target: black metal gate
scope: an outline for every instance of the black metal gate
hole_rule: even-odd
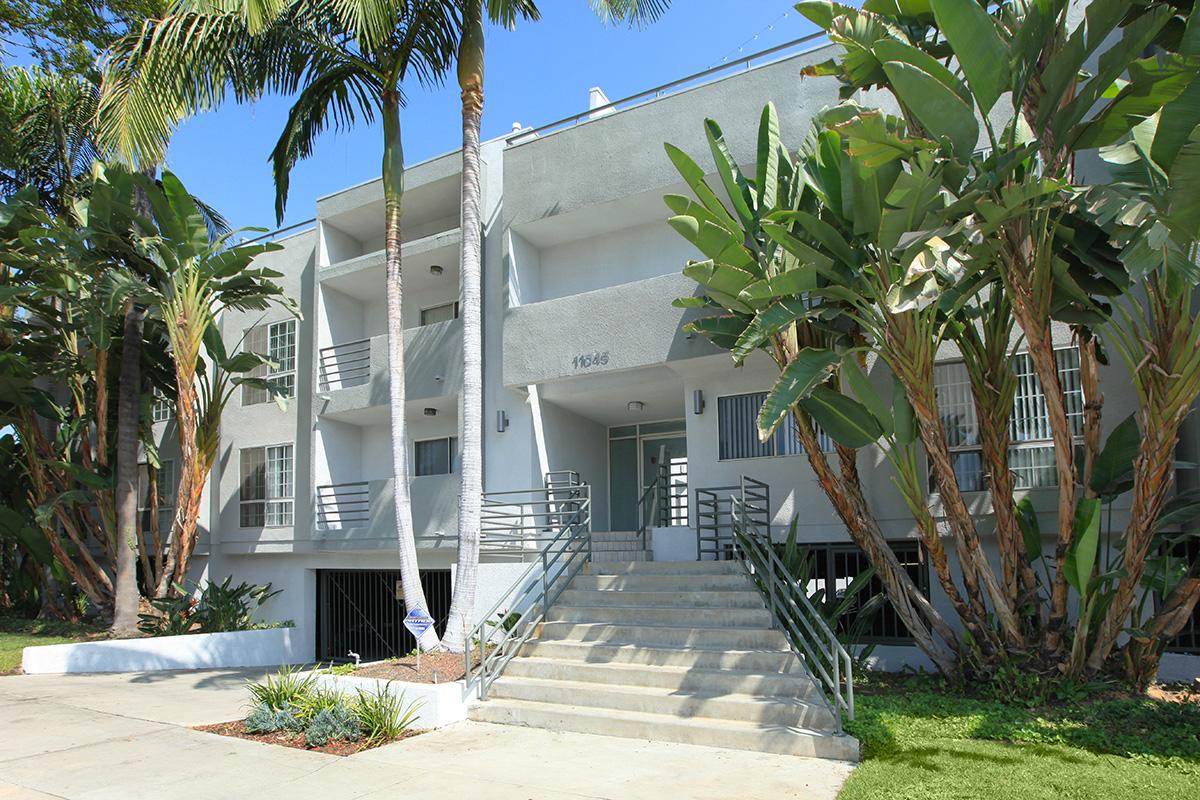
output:
[[[399,570],[317,570],[317,620],[316,657],[318,661],[341,663],[354,660],[350,652],[357,653],[364,662],[400,656],[410,652],[417,646],[414,638],[401,624],[408,610],[402,598]],[[451,598],[450,570],[420,570],[420,577],[437,634],[444,634]]]

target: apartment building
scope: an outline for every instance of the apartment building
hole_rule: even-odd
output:
[[[797,517],[800,538],[821,556],[821,576],[834,591],[865,566],[817,483],[798,443],[786,429],[761,444],[754,431],[754,415],[777,374],[766,358],[751,357],[740,369],[708,342],[681,330],[692,314],[670,302],[697,289],[679,270],[696,253],[665,222],[664,193],[687,193],[661,146],[668,141],[706,161],[703,118],[717,118],[736,157],[752,163],[759,112],[774,100],[788,148],[798,148],[815,113],[838,101],[833,80],[800,80],[800,67],[828,59],[830,50],[797,44],[768,53],[751,64],[697,76],[615,105],[594,89],[589,111],[542,129],[521,128],[483,146],[485,434],[483,483],[493,502],[520,506],[520,493],[560,479],[589,486],[592,529],[617,543],[645,535],[646,559],[696,560],[724,495],[746,475],[769,486],[770,521],[778,535]],[[382,187],[373,180],[317,200],[313,223],[274,235],[282,250],[262,256],[304,311],[298,322],[282,311],[225,314],[224,334],[278,362],[275,378],[295,388],[286,411],[253,389],[244,391],[227,412],[196,564],[210,577],[272,583],[282,590],[268,616],[292,619],[316,658],[384,654],[400,640],[385,336]],[[407,403],[414,522],[434,614],[447,602],[456,549],[462,332],[458,318],[461,154],[454,152],[407,168],[405,178],[403,268]],[[1051,445],[1036,383],[1022,358],[1013,461],[1018,481],[1051,523],[1055,499]],[[867,494],[896,551],[939,606],[948,603],[930,576],[911,521],[880,454],[867,451],[859,459]],[[948,350],[938,371],[939,391],[964,485],[977,480],[970,498],[986,532],[989,512],[964,371]],[[928,665],[893,616],[883,613],[870,631],[883,665]],[[518,556],[488,553],[482,566],[478,613],[483,614],[526,566]],[[1106,423],[1113,426],[1135,408],[1129,383],[1116,364],[1103,372]],[[1083,402],[1070,334],[1055,331],[1069,408],[1081,422]],[[1200,626],[1194,625],[1178,642],[1179,651],[1200,652]],[[1188,429],[1183,462],[1197,448],[1195,427]]]

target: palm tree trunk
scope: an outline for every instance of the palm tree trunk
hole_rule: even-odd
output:
[[[395,516],[402,586],[407,610],[419,609],[428,614],[428,605],[420,580],[411,509],[407,434],[403,320],[402,315],[401,220],[403,185],[403,155],[399,111],[399,96],[396,90],[384,91],[382,102],[384,152],[382,168],[385,208],[386,307],[390,380],[389,392]],[[422,649],[434,649],[439,643],[437,633],[430,627],[418,643]]]
[[[483,102],[483,70],[484,42],[481,1],[475,0],[467,8],[458,59],[459,80],[462,91],[462,117],[463,135],[462,176],[461,315],[463,331],[463,376],[461,398],[461,442],[457,569],[448,621],[442,643],[449,651],[460,652],[467,646],[467,632],[473,621],[479,563],[482,478],[482,406],[483,402],[481,264],[482,228],[479,142]]]
[[[141,350],[144,322],[144,310],[131,301],[126,307],[118,392],[118,435],[116,461],[116,497],[117,533],[114,596],[114,613],[111,631],[114,636],[125,638],[136,633],[140,595],[137,582],[138,542],[137,529],[137,466],[139,418],[140,414]]]

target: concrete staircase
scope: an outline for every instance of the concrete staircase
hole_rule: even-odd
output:
[[[643,544],[636,531],[607,531],[592,533],[592,547],[594,560],[601,562],[644,562],[652,560],[651,553],[647,543],[647,547],[643,549]]]
[[[473,707],[469,716],[479,721],[775,753],[852,760],[858,760],[858,741],[836,732],[836,721],[821,693],[778,631],[771,628],[770,616],[749,578],[732,562],[623,562],[591,562],[563,593],[535,639],[528,642],[489,689],[488,700]]]

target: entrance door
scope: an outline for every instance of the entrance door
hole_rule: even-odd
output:
[[[652,487],[655,489],[642,507],[642,513],[647,517],[643,521],[653,528],[687,524],[688,517],[687,462],[687,436],[641,438],[641,486],[644,493]]]

